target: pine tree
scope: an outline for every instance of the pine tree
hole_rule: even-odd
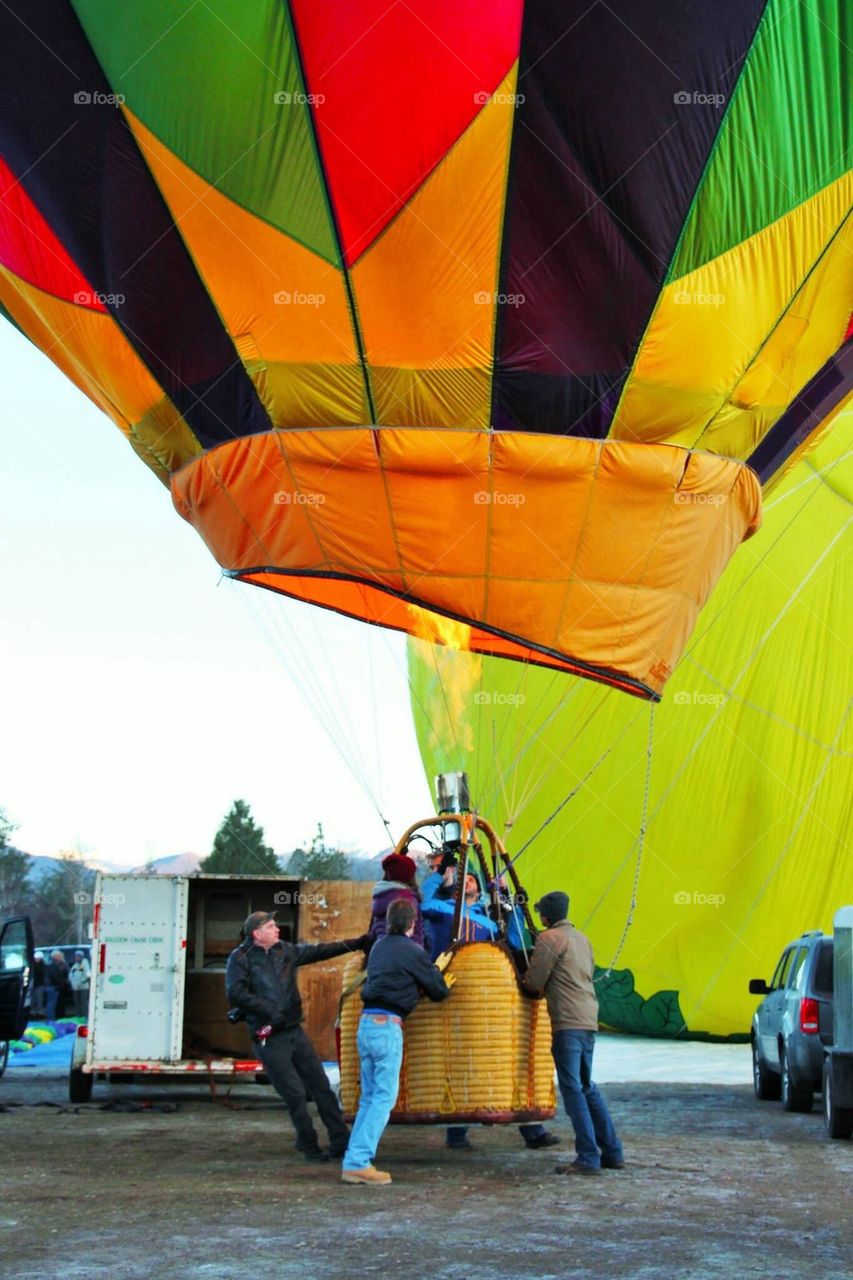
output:
[[[293,851],[288,863],[287,870],[290,874],[313,880],[344,880],[352,878],[347,855],[342,851],[326,847],[322,823],[318,823],[317,831],[313,839],[309,850],[299,849]]]
[[[245,801],[237,798],[221,824],[214,839],[212,852],[199,866],[203,872],[217,874],[241,874],[280,875],[280,864],[271,847],[265,845],[263,828],[256,824]]]

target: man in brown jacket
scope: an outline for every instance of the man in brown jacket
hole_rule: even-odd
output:
[[[624,1167],[623,1150],[603,1098],[592,1080],[592,1063],[598,1020],[598,1003],[593,984],[593,955],[590,941],[567,921],[569,896],[556,890],[546,895],[535,905],[545,927],[537,938],[523,985],[532,992],[545,994],[553,1030],[552,1051],[565,1107],[576,1135],[576,1160],[570,1164],[557,1166],[557,1173],[597,1175],[602,1168],[619,1169]]]

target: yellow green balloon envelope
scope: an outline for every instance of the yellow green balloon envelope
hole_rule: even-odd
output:
[[[427,776],[449,768],[468,770],[474,804],[504,832],[511,852],[517,852],[577,787],[577,791],[518,859],[518,871],[532,898],[554,888],[571,894],[570,918],[591,937],[599,968],[602,1024],[618,1029],[658,1036],[747,1035],[756,1001],[746,990],[751,976],[770,977],[783,945],[806,929],[830,931],[834,909],[850,898],[853,737],[849,608],[853,593],[851,526],[853,519],[853,408],[840,414],[833,433],[768,498],[761,532],[739,550],[704,612],[661,705],[653,709],[621,693],[556,673],[410,640],[409,665],[414,718]],[[650,717],[654,717],[646,839],[638,860]]]

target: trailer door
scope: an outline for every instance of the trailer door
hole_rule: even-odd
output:
[[[95,994],[87,1060],[101,1062],[129,1060],[177,1061],[181,1054],[186,945],[187,885],[185,878],[151,875],[100,877],[96,902],[95,952],[93,960]]]

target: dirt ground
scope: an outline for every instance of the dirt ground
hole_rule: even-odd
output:
[[[217,1105],[202,1088],[97,1087],[92,1103],[75,1109],[67,1103],[64,1079],[24,1079],[11,1071],[0,1083],[3,1186],[0,1207],[0,1275],[5,1280],[101,1280],[228,1280],[254,1274],[276,1279],[326,1280],[377,1275],[475,1280],[580,1277],[844,1277],[853,1274],[853,1142],[827,1140],[819,1115],[785,1115],[778,1103],[757,1104],[749,1087],[646,1084],[607,1085],[606,1094],[625,1145],[627,1168],[584,1179],[555,1176],[557,1159],[571,1152],[569,1125],[563,1116],[551,1127],[563,1137],[562,1148],[527,1152],[514,1128],[472,1129],[476,1152],[447,1153],[440,1128],[395,1127],[386,1132],[378,1165],[393,1173],[393,1187],[374,1189],[341,1186],[337,1164],[307,1165],[294,1150],[287,1115],[269,1087],[243,1085],[230,1096],[239,1109]],[[142,1110],[103,1110],[109,1102],[152,1105]]]

